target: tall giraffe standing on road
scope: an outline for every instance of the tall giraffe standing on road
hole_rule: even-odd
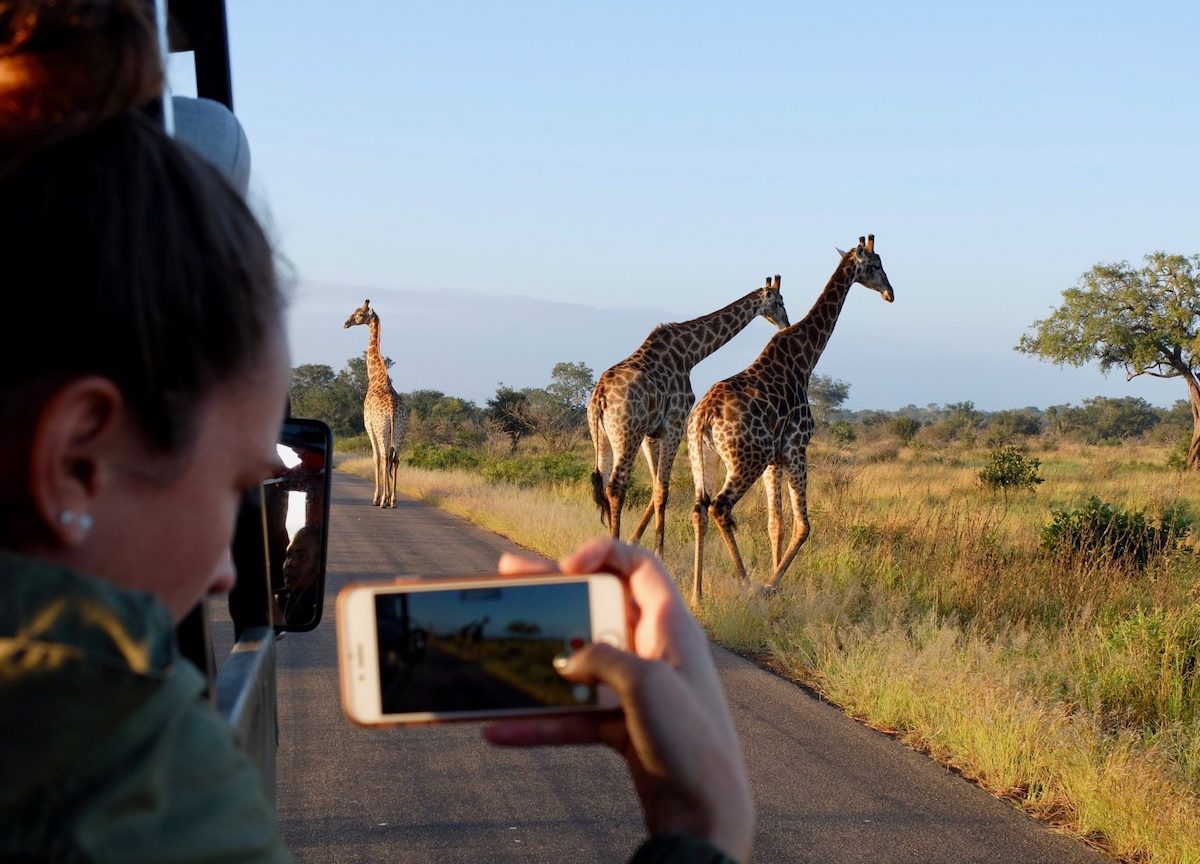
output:
[[[368,386],[363,409],[364,425],[372,447],[375,476],[374,506],[395,508],[396,482],[400,447],[408,425],[409,411],[403,399],[394,389],[380,350],[380,320],[367,298],[362,306],[355,310],[344,323],[344,328],[365,324],[369,326],[370,334],[366,365],[368,380]]]
[[[653,477],[653,497],[630,540],[638,543],[653,514],[656,518],[655,551],[661,558],[663,551],[665,514],[672,468],[695,397],[690,381],[690,371],[695,365],[729,341],[759,315],[781,329],[789,324],[780,288],[780,276],[720,310],[694,320],[657,326],[632,355],[601,374],[588,402],[588,422],[595,450],[596,468],[593,474],[593,495],[612,536],[619,539],[621,511],[640,444]]]
[[[698,603],[702,594],[704,538],[710,512],[722,535],[738,578],[744,584],[749,581],[733,532],[732,509],[763,472],[768,504],[768,524],[773,560],[773,574],[764,587],[773,592],[810,532],[806,496],[807,469],[806,449],[815,428],[806,392],[810,376],[834,329],[850,287],[857,282],[878,293],[891,304],[895,295],[874,247],[874,235],[867,236],[852,251],[844,253],[835,272],[805,318],[774,335],[757,359],[745,371],[715,384],[701,400],[688,423],[688,448],[695,489],[693,524],[695,535],[693,600]],[[793,514],[792,537],[785,552],[782,546],[781,478],[788,484]],[[726,480],[715,498],[710,497],[715,473],[716,455],[726,466]]]

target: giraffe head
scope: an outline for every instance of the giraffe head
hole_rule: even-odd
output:
[[[853,281],[879,293],[889,303],[894,302],[894,292],[878,256],[874,250],[874,234],[864,237],[860,236],[858,245],[848,253],[841,250],[836,250],[851,267]]]
[[[347,319],[344,324],[344,329],[357,325],[364,325],[369,324],[378,317],[369,305],[370,301],[366,299],[361,307],[355,310]]]
[[[758,290],[760,301],[757,314],[782,330],[790,325],[780,288],[780,277],[777,273],[773,279],[768,275],[765,285]]]

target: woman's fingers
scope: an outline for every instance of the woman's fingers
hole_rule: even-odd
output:
[[[559,569],[555,562],[548,559],[534,556],[521,555],[514,553],[506,552],[501,555],[498,565],[498,572],[509,575],[557,573]]]

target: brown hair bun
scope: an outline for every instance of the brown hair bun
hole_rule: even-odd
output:
[[[113,116],[145,104],[162,91],[163,71],[155,30],[143,0],[0,0],[0,173],[8,169],[29,154],[94,127]]]

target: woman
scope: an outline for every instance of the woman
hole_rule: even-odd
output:
[[[169,139],[139,108],[159,96],[163,78],[152,29],[140,0],[22,0],[0,4],[0,268],[6,306],[0,327],[0,766],[0,859],[27,861],[287,861],[259,776],[202,694],[204,679],[177,652],[173,626],[205,595],[229,590],[234,578],[229,549],[241,494],[272,474],[290,367],[283,330],[283,306],[268,242],[236,192],[200,157]],[[487,730],[494,743],[516,745],[603,741],[619,749],[630,764],[652,836],[638,860],[721,860],[749,855],[752,814],[740,753],[702,634],[656,561],[637,551],[603,540],[559,562],[569,572],[603,566],[627,577],[636,610],[635,654],[600,646],[579,652],[562,674],[572,679],[605,681],[621,695],[624,713],[601,721],[515,722]],[[545,569],[546,563],[505,559],[506,570]],[[32,355],[24,346],[31,333],[45,345]]]

